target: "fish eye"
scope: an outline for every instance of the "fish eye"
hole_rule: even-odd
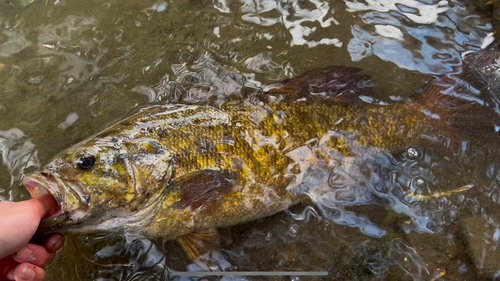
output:
[[[75,160],[75,163],[80,169],[85,170],[89,169],[94,165],[96,160],[94,156],[90,154],[86,153],[82,155]]]

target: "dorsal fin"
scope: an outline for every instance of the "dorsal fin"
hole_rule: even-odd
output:
[[[373,81],[369,75],[359,74],[363,70],[355,67],[337,66],[331,66],[329,67],[315,69],[304,73],[289,80],[284,83],[283,87],[277,89],[280,93],[288,91],[320,96],[327,97],[335,97],[354,94],[361,95],[372,96]],[[273,93],[272,89],[269,93]]]

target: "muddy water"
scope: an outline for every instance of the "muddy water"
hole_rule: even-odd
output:
[[[0,0],[0,151],[2,155],[0,170],[0,197],[11,200],[23,200],[29,196],[20,185],[21,175],[46,163],[54,154],[101,130],[139,106],[150,103],[184,101],[222,103],[228,96],[245,91],[257,91],[263,87],[315,68],[332,65],[347,65],[361,68],[374,79],[376,97],[383,99],[397,99],[411,95],[434,75],[461,72],[461,53],[479,50],[492,28],[487,16],[479,14],[474,7],[458,1],[332,1],[224,0],[204,1],[130,1]],[[400,280],[423,279],[471,280],[493,276],[500,266],[494,262],[500,232],[494,210],[499,198],[483,200],[470,191],[439,202],[445,205],[472,209],[457,223],[447,225],[444,218],[444,229],[424,233],[413,227],[407,213],[371,204],[353,207],[352,213],[363,213],[378,230],[374,232],[332,223],[322,218],[311,203],[297,206],[288,212],[254,222],[221,230],[221,250],[216,257],[222,269],[254,271],[327,271],[329,276],[316,279]],[[189,280],[172,274],[170,270],[198,270],[197,265],[188,260],[180,247],[173,241],[151,241],[138,237],[99,234],[94,236],[73,236],[48,270],[48,280]],[[456,179],[446,173],[452,169],[455,174],[468,175],[459,167],[454,167],[439,174],[458,188],[474,180],[471,175]],[[495,178],[497,167],[472,158],[489,178]],[[447,161],[428,151],[425,166]],[[391,168],[395,159],[382,157],[379,162]],[[223,280],[255,280],[249,277],[224,277]],[[314,277],[289,277],[294,280],[308,280]],[[496,189],[491,181],[490,199]],[[283,276],[273,280],[289,280]]]

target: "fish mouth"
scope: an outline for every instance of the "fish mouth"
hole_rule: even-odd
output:
[[[74,213],[88,207],[87,203],[79,193],[75,191],[74,187],[71,184],[70,186],[57,177],[47,172],[39,172],[41,173],[32,174],[24,178],[23,184],[33,198],[41,196],[46,194],[50,194],[54,198],[58,205],[58,211],[52,214],[42,221],[44,226],[55,226],[68,218]]]

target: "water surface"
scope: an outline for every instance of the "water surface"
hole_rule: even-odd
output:
[[[272,84],[316,68],[333,65],[356,66],[373,77],[375,96],[383,100],[395,100],[410,96],[433,76],[460,72],[464,52],[478,51],[492,30],[487,16],[479,14],[474,7],[461,1],[388,0],[384,1],[258,0],[148,1],[0,0],[0,151],[2,158],[0,169],[0,197],[11,200],[22,200],[30,197],[19,184],[24,172],[39,168],[58,152],[103,129],[139,106],[157,102],[210,102],[221,104],[230,96],[245,91],[258,91]],[[218,258],[221,268],[227,270],[279,270],[328,271],[330,279],[447,280],[473,280],[479,272],[499,270],[494,261],[500,232],[495,214],[499,198],[496,194],[496,180],[490,180],[489,200],[478,198],[471,192],[436,202],[444,205],[448,215],[451,208],[471,208],[461,223],[464,229],[431,229],[433,219],[446,223],[449,217],[417,213],[413,210],[396,211],[405,206],[395,201],[386,208],[367,203],[357,187],[339,178],[338,187],[349,184],[351,195],[363,205],[353,204],[341,224],[324,219],[312,203],[298,206],[287,212],[254,222],[221,230],[222,246]],[[197,265],[189,261],[178,244],[171,241],[151,241],[139,237],[107,235],[69,237],[67,245],[48,269],[48,280],[151,280],[163,279],[188,280],[168,274],[168,270],[198,270]],[[355,158],[351,160],[360,165],[378,165],[392,171],[399,171],[399,178],[409,181],[415,173],[439,179],[459,189],[474,180],[474,175],[457,167],[450,169],[458,178],[430,169],[445,160],[437,152],[425,151],[425,160],[414,167],[396,154],[384,154],[371,159]],[[477,163],[489,179],[498,178],[496,163]],[[468,242],[467,231],[470,227],[487,242]],[[481,250],[489,255],[483,256],[483,269],[476,267],[477,255]],[[348,214],[359,214],[369,219],[360,221]],[[476,217],[483,218],[477,225],[473,224]],[[312,279],[295,276],[293,280]]]

